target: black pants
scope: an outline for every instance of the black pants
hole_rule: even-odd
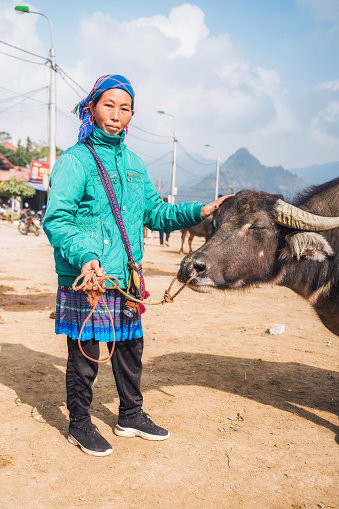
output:
[[[133,417],[142,407],[143,399],[140,390],[142,367],[143,337],[140,338],[116,342],[114,351],[111,360],[113,372],[120,400],[119,417]],[[71,426],[84,426],[91,422],[89,411],[93,396],[92,387],[98,371],[98,364],[85,358],[79,349],[78,342],[67,336],[68,356],[66,375],[67,407],[69,411]],[[99,342],[93,339],[81,342],[82,348],[87,355],[94,359],[99,359]],[[107,344],[110,353],[113,343],[111,342]]]
[[[164,242],[164,232],[162,231],[159,232],[160,238],[160,244],[162,245]],[[166,233],[165,234],[165,240],[168,242],[170,235],[170,233],[168,232]]]

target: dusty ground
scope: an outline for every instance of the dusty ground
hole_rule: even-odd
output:
[[[49,317],[55,302],[56,280],[51,249],[45,236],[22,236],[13,225],[1,224],[0,229],[0,332],[1,336],[0,367],[1,430],[0,437],[0,508],[82,508],[146,509],[161,508],[294,509],[339,508],[339,445],[334,441],[338,430],[338,338],[325,329],[307,304],[287,289],[272,287],[260,287],[243,294],[198,294],[185,289],[174,304],[149,309],[144,316],[145,344],[143,386],[145,408],[156,422],[170,429],[171,438],[164,442],[149,442],[138,438],[130,439],[116,437],[111,431],[117,420],[118,399],[110,368],[106,365],[100,368],[94,391],[93,420],[113,446],[113,454],[103,458],[89,457],[67,442],[67,415],[64,384],[66,349],[64,336],[54,336],[54,322]],[[156,301],[161,295],[179,266],[179,233],[171,236],[170,248],[160,248],[158,239],[147,239],[145,262],[148,289]],[[274,323],[285,323],[286,331],[281,336],[270,336],[264,332]],[[201,244],[195,239],[195,248]]]

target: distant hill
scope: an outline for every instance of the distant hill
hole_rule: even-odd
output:
[[[179,191],[183,187],[190,187],[198,183],[203,178],[213,171],[216,166],[216,160],[208,159],[198,154],[179,153],[178,151],[176,165],[176,185]],[[172,172],[172,153],[168,153],[166,156],[155,162],[147,165],[148,171],[152,180],[159,191],[159,185],[165,196],[169,193],[171,184]]]
[[[304,180],[307,184],[316,185],[329,181],[339,176],[339,161],[335,162],[332,162],[319,165],[313,165],[303,168],[295,168],[288,170],[292,173]]]
[[[220,166],[220,171],[219,194],[228,194],[232,192],[237,192],[242,189],[249,189],[260,190],[272,193],[282,194],[285,198],[292,197],[308,185],[302,179],[286,170],[282,166],[272,167],[263,166],[246,148],[241,148],[231,156]],[[214,199],[215,177],[215,169],[204,177],[198,182],[190,186],[178,187],[178,193],[177,202],[196,200],[202,202],[207,202]]]

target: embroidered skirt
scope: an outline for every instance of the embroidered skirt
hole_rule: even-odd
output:
[[[59,286],[57,294],[56,309],[55,332],[57,334],[67,335],[73,339],[78,339],[81,327],[84,321],[92,309],[84,292],[76,291],[64,286]],[[128,318],[122,311],[126,302],[126,298],[119,292],[115,290],[107,290],[103,296],[114,322],[115,336],[115,341],[123,341],[129,339],[136,339],[142,337],[143,333],[140,313],[134,318]],[[109,342],[113,341],[113,333],[111,323],[107,312],[101,299],[90,319],[87,323],[82,333],[81,340],[87,340],[93,338],[102,342]]]

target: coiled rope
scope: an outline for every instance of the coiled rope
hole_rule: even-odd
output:
[[[92,307],[90,312],[84,321],[80,330],[78,341],[78,345],[81,352],[87,359],[97,363],[105,363],[109,361],[113,354],[115,346],[115,332],[113,319],[106,303],[103,297],[103,293],[107,290],[116,290],[118,291],[130,300],[142,305],[162,305],[166,303],[172,303],[179,293],[193,280],[196,275],[196,271],[194,270],[193,275],[187,282],[183,284],[175,294],[171,296],[170,292],[174,283],[177,279],[177,276],[174,277],[167,290],[165,290],[163,299],[161,301],[151,302],[146,302],[133,297],[120,288],[120,282],[115,276],[108,276],[104,274],[100,277],[97,276],[94,270],[90,270],[84,275],[77,277],[72,286],[73,290],[78,291],[84,291],[87,296],[87,300]],[[88,356],[84,351],[81,345],[81,337],[85,326],[87,322],[91,317],[101,297],[102,301],[109,317],[113,332],[113,343],[111,351],[108,358],[103,360],[94,359]],[[105,283],[107,280],[112,286],[107,287]],[[80,279],[83,279],[81,283],[77,285]]]

